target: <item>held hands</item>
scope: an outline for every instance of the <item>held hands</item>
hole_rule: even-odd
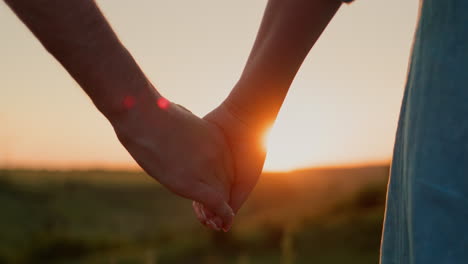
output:
[[[134,106],[117,119],[111,122],[120,141],[140,166],[151,176],[167,188],[176,194],[204,205],[211,212],[218,217],[214,220],[217,226],[226,230],[231,226],[234,214],[228,203],[231,199],[231,188],[236,191],[240,188],[239,183],[246,180],[242,178],[235,180],[233,172],[234,165],[230,149],[220,128],[208,119],[201,119],[176,104],[169,103],[164,110],[156,104],[157,96],[153,94],[142,100],[136,100]],[[243,200],[243,196],[236,195],[234,205],[237,210]],[[213,116],[212,120],[218,120],[218,116]]]
[[[229,204],[236,214],[246,200],[255,186],[262,171],[266,155],[266,149],[261,143],[263,135],[261,130],[249,125],[236,114],[236,109],[234,105],[224,103],[203,118],[203,119],[219,127],[224,134],[231,151],[233,168],[234,168],[234,177],[231,183],[230,189]],[[220,226],[217,223],[217,213],[210,209],[210,207],[202,202],[194,201],[193,206],[195,212],[200,222],[205,225],[215,230],[220,230]]]
[[[221,230],[228,231],[231,227],[234,215],[241,208],[256,184],[263,167],[266,154],[264,147],[260,144],[262,136],[261,131],[254,129],[236,115],[235,108],[228,104],[224,103],[201,119],[179,105],[168,102],[167,106],[163,109],[156,103],[159,96],[151,94],[140,100],[136,100],[135,104],[122,115],[111,121],[118,138],[134,159],[148,174],[177,195],[193,200],[193,207],[198,218],[201,223],[215,230]]]

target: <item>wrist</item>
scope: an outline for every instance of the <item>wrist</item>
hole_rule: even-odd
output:
[[[82,86],[100,112],[112,123],[116,120],[126,118],[129,112],[136,111],[146,105],[154,104],[161,96],[156,90],[129,53],[124,47],[119,45],[118,47],[110,48],[99,56],[92,60],[83,60],[76,64],[75,68],[70,69],[78,83]]]
[[[247,126],[256,130],[264,130],[269,128],[274,123],[284,98],[280,98],[274,97],[273,91],[275,87],[270,87],[269,83],[256,83],[240,80],[236,85],[228,97],[224,100],[223,105],[231,114],[241,121]]]
[[[118,122],[122,120],[129,119],[132,114],[137,112],[141,112],[149,106],[150,102],[155,103],[160,95],[148,84],[137,84],[141,87],[130,89],[120,89],[114,86],[115,88],[115,92],[111,92],[104,94],[92,97],[92,100],[101,113],[112,123]]]
[[[114,127],[117,128],[134,127],[133,124],[143,126],[139,129],[144,129],[145,122],[160,122],[163,124],[167,122],[170,108],[172,103],[163,97],[151,86],[147,86],[136,90],[129,91],[129,93],[116,95],[107,102],[105,109],[101,111]]]

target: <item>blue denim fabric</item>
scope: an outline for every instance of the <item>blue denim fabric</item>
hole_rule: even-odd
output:
[[[459,263],[468,264],[468,0],[422,0],[421,4],[420,17],[417,28],[406,88],[400,115],[389,184],[381,254],[381,264],[444,264]]]

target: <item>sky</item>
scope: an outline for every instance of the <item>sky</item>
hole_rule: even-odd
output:
[[[357,0],[353,4],[343,5],[308,56],[291,87],[282,109],[267,139],[268,150],[265,171],[282,171],[306,167],[390,162],[391,158],[397,123],[406,77],[408,61],[417,18],[418,0]],[[0,167],[13,168],[19,167],[55,169],[80,168],[135,168],[136,164],[118,141],[109,123],[95,108],[87,96],[55,59],[46,52],[40,44],[4,3],[0,1],[0,119]],[[156,87],[165,97],[186,107],[199,116],[206,114],[224,99],[238,79],[254,41],[267,0],[220,1],[216,0],[184,1],[180,0],[142,0],[138,1],[118,0],[107,1],[97,0],[99,5],[119,37]]]

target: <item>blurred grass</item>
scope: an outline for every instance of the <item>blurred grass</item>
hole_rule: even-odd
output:
[[[207,263],[257,264],[268,263],[288,264],[305,263],[378,263],[380,237],[384,210],[385,192],[388,166],[359,168],[312,169],[285,173],[268,173],[263,175],[251,198],[237,216],[233,230],[226,234],[209,231],[199,225],[191,210],[190,202],[172,195],[142,172],[0,170],[0,263],[143,263]]]

